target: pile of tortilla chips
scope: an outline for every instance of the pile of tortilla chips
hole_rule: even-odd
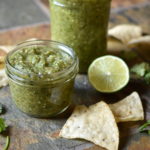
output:
[[[118,150],[119,142],[119,132],[117,124],[117,122],[134,121],[139,120],[143,120],[144,118],[144,114],[142,104],[139,96],[137,92],[133,92],[133,93],[122,100],[114,104],[109,105],[102,101],[90,106],[91,107],[87,107],[83,105],[77,106],[72,114],[63,127],[60,133],[60,137],[62,137],[70,139],[77,139],[75,138],[84,139],[90,141],[101,147],[105,148],[108,150]]]
[[[132,62],[133,58],[136,58],[141,57],[148,61],[149,61],[150,55],[150,35],[147,33],[143,32],[143,30],[139,25],[131,24],[120,24],[108,30],[107,49],[109,54],[116,55],[123,58],[127,61]]]

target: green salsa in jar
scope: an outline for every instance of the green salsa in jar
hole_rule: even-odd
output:
[[[80,73],[84,73],[87,72],[88,67],[93,60],[98,57],[105,54],[106,48],[106,43],[107,31],[109,15],[110,7],[110,0],[49,0],[50,1],[51,33],[51,39],[54,40],[61,42],[68,45],[73,48],[76,52],[79,58],[79,69]]]
[[[70,98],[72,90],[75,77],[78,71],[78,59],[76,55],[72,49],[60,43],[52,41],[44,40],[36,40],[34,41],[25,42],[16,46],[14,50],[8,54],[6,61],[6,72],[9,78],[9,82],[12,98],[18,108],[22,111],[29,115],[36,117],[47,117],[54,116],[62,112],[68,108],[71,102]]]

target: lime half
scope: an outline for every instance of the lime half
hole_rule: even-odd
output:
[[[96,89],[101,92],[107,93],[116,92],[126,86],[129,81],[129,69],[127,65],[121,58],[114,56],[109,55],[105,55],[105,56],[100,57],[94,60],[90,66],[88,70],[88,77],[90,82],[93,86]]]

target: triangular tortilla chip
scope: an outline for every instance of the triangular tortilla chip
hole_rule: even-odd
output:
[[[0,69],[0,87],[6,86],[8,83],[8,78],[5,72],[5,69]]]
[[[143,58],[148,61],[150,60],[150,35],[146,35],[148,36],[143,36],[136,39],[131,40],[128,44],[128,47],[133,48],[136,50],[137,50],[138,54],[139,55]]]
[[[132,24],[122,24],[118,25],[110,29],[109,28],[108,35],[108,36],[112,36],[120,40],[125,44],[126,44],[131,40],[136,38],[140,38],[138,37],[142,36],[142,28],[140,26]]]
[[[67,121],[65,125],[63,127],[60,133],[60,136],[65,138],[72,139],[78,138],[87,140],[92,142],[100,146],[109,150],[118,150],[119,138],[119,133],[117,125],[114,117],[109,107],[105,102],[102,101],[98,103],[90,106],[89,108],[85,106],[77,106],[74,111],[73,113]]]
[[[126,45],[122,43],[122,41],[112,36],[108,36],[107,41],[107,48],[108,52],[111,52],[115,54],[116,53],[117,54],[121,51],[129,51]]]
[[[0,45],[0,50],[2,50],[6,52],[7,53],[11,51],[12,49],[13,51],[14,46],[10,45]]]
[[[7,54],[7,48],[8,50],[7,46],[0,46],[0,87],[6,86],[8,84],[8,80],[7,76],[5,72],[5,68],[4,70],[5,64],[4,66],[5,62],[5,58]]]
[[[122,100],[116,103],[112,104],[109,105],[115,117],[117,122],[135,121],[140,120],[144,120],[144,114],[142,105],[141,100],[137,92],[133,92],[133,93]]]
[[[3,63],[4,63],[5,58],[7,54],[5,51],[0,49],[0,64]]]

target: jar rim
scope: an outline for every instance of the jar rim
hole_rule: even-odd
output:
[[[25,79],[21,77],[17,76],[16,75],[17,81],[21,81],[26,80],[33,82],[48,82],[53,81],[53,82],[57,81],[58,82],[62,81],[64,82],[64,78],[68,75],[73,76],[74,72],[75,69],[77,74],[78,70],[78,58],[76,54],[73,49],[65,44],[55,41],[49,40],[33,39],[35,40],[25,41],[20,43],[16,45],[14,49],[10,52],[8,54],[6,57],[5,61],[6,65],[6,72],[10,73],[9,70],[13,70],[11,72],[12,76],[15,72],[20,75],[24,75],[31,76],[31,75],[35,77],[40,76],[36,73],[27,73],[23,72],[20,70],[16,68],[10,63],[9,58],[12,54],[20,49],[25,47],[26,46],[35,46],[42,45],[49,46],[48,44],[59,46],[58,50],[63,51],[71,56],[73,61],[72,62],[69,66],[58,72],[57,72],[50,74],[41,74],[50,78],[45,78],[48,80],[43,79],[36,81],[33,80],[29,78]],[[67,77],[65,80],[68,80]]]
[[[81,2],[80,0],[80,2],[76,0],[74,1],[67,1],[67,4],[65,1],[59,0],[51,0],[51,2],[55,5],[62,7],[65,7],[63,8],[68,7],[72,7],[76,8],[77,6],[75,5],[79,5]]]
[[[68,0],[70,1],[64,0],[49,0],[50,2],[51,3],[52,3],[57,6],[63,7],[67,7],[76,8],[82,4],[90,3],[93,4],[91,3],[96,3],[99,1],[97,0],[91,0],[93,1],[89,0]]]

